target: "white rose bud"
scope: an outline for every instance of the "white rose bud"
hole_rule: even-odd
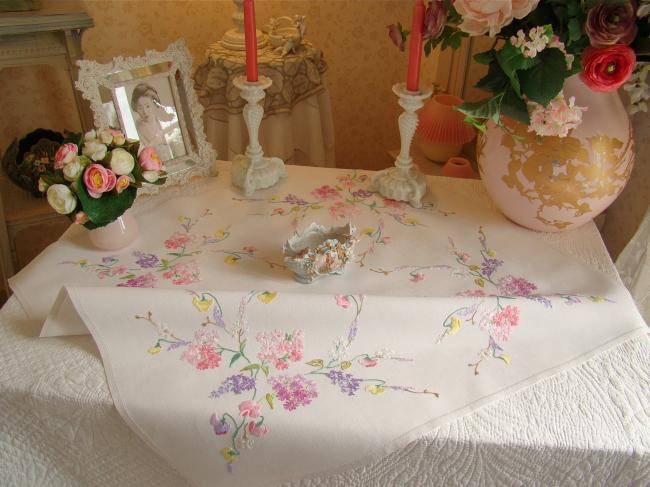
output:
[[[142,175],[145,180],[150,183],[155,183],[159,178],[159,172],[157,171],[144,171],[143,170]]]
[[[97,134],[98,139],[104,144],[108,145],[112,143],[113,139],[113,136],[111,132],[107,129],[101,129]]]
[[[107,150],[107,146],[97,141],[92,141],[92,140],[85,143],[82,149],[82,155],[86,156],[95,161],[102,161],[106,154]]]
[[[61,184],[53,184],[47,190],[47,198],[48,202],[57,213],[66,215],[74,211],[77,205],[77,201],[76,196],[72,193],[67,185]]]
[[[63,167],[63,171],[64,177],[67,181],[73,182],[77,180],[83,172],[84,166],[79,161],[80,158],[74,158],[76,159],[67,164]]]
[[[126,175],[130,174],[133,170],[135,163],[135,159],[129,152],[124,149],[120,148],[116,148],[111,151],[110,162],[109,164],[112,171],[117,175]]]
[[[39,192],[43,193],[47,191],[48,187],[48,184],[41,178],[39,178],[38,183],[38,188]]]
[[[84,135],[84,141],[90,141],[95,140],[97,139],[97,135],[95,130],[93,130],[86,132]]]

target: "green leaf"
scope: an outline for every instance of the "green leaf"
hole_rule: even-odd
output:
[[[260,365],[258,364],[250,364],[241,369],[241,371],[249,371],[256,370],[260,368]]]
[[[484,77],[479,80],[475,86],[477,88],[492,93],[503,91],[509,83],[509,79],[503,70],[497,62],[494,62],[489,65],[488,73]]]
[[[132,206],[136,196],[137,190],[131,187],[126,188],[121,194],[109,193],[105,193],[99,198],[92,198],[88,193],[83,182],[83,175],[76,183],[77,194],[84,212],[85,212],[92,223],[97,227],[101,227],[110,223],[116,219]]]
[[[424,45],[424,52],[427,57],[431,54],[433,48],[431,39],[428,39]]]
[[[466,102],[456,107],[455,109],[472,118],[477,119],[494,120],[498,125],[500,118],[500,108],[504,93],[502,92],[492,97],[476,102]]]
[[[567,72],[565,55],[558,49],[554,48],[547,48],[536,57],[541,61],[538,64],[527,70],[519,73],[519,78],[521,85],[521,90],[529,99],[546,107],[551,100],[556,97],[562,89]]]
[[[269,393],[267,393],[265,397],[265,398],[271,409],[274,409],[274,398],[273,394]]]
[[[270,372],[269,367],[268,365],[263,365],[262,364],[261,369],[264,373],[267,378]]]
[[[240,344],[239,349],[242,354],[243,354],[245,346],[246,346],[246,339],[244,339]]]
[[[231,357],[230,366],[231,366],[242,356],[241,353],[238,353],[234,354],[232,358]]]
[[[485,65],[489,65],[495,58],[495,53],[496,51],[492,49],[492,50],[487,51],[475,54],[474,59],[477,63]]]
[[[455,30],[455,31],[446,37],[442,41],[442,49],[444,50],[450,46],[453,50],[460,48],[462,38],[468,36],[468,34],[464,32],[459,30]]]
[[[324,366],[324,361],[321,359],[315,359],[308,362],[306,364],[314,367],[318,367],[320,368]]]
[[[514,91],[510,86],[506,91],[502,100],[500,109],[502,114],[527,125],[530,125],[530,117],[527,105]]]
[[[569,20],[568,24],[569,40],[571,41],[575,41],[579,40],[582,36],[582,28],[580,20],[574,17]]]
[[[524,56],[520,49],[508,43],[496,53],[496,58],[499,65],[505,74],[509,79],[514,90],[517,95],[521,96],[521,89],[517,71],[529,69],[540,62],[537,58],[528,58]]]

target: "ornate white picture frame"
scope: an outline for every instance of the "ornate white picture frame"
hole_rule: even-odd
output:
[[[216,160],[216,153],[205,137],[202,114],[203,109],[195,93],[191,76],[192,58],[183,38],[172,43],[162,52],[147,49],[142,57],[116,57],[107,65],[88,60],[78,60],[79,76],[75,85],[85,99],[90,102],[96,128],[109,127],[123,131],[127,137],[139,139],[142,147],[153,145],[164,163],[169,176],[164,186],[185,184],[191,177],[209,175]],[[144,193],[156,193],[161,186],[145,185],[140,191]]]

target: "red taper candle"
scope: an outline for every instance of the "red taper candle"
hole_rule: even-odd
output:
[[[406,89],[415,92],[419,91],[420,68],[422,51],[423,37],[422,37],[424,22],[425,6],[423,0],[416,0],[413,10],[412,23],[412,27],[410,35],[409,58]]]
[[[254,0],[243,0],[244,23],[244,27],[246,54],[246,74],[248,82],[258,82],[257,50],[256,33],[256,26],[254,4]]]

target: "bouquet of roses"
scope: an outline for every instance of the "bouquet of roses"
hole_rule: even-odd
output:
[[[116,219],[132,206],[137,194],[137,188],[146,183],[159,185],[164,183],[166,176],[162,162],[152,147],[147,147],[140,150],[139,141],[126,138],[123,133],[111,129],[93,130],[85,134],[70,134],[54,155],[53,171],[48,171],[42,174],[39,180],[39,191],[46,194],[48,202],[58,213],[68,216],[74,223],[83,224],[86,228],[93,229],[107,225]]]
[[[466,120],[484,131],[486,121],[491,120],[502,126],[502,115],[518,120],[540,135],[564,136],[581,122],[584,107],[575,106],[575,99],[566,99],[562,90],[566,78],[578,74],[586,86],[595,91],[611,92],[624,85],[630,93],[631,111],[647,110],[650,91],[646,80],[650,67],[647,63],[650,59],[650,0],[435,0],[429,2],[425,12],[423,32],[424,50],[427,55],[440,43],[443,48],[458,48],[463,37],[486,35],[495,38],[492,48],[474,56],[474,61],[488,66],[487,74],[475,86],[491,94],[481,101],[461,104],[457,109],[467,116]],[[391,39],[402,49],[408,33],[399,24],[388,27]]]

